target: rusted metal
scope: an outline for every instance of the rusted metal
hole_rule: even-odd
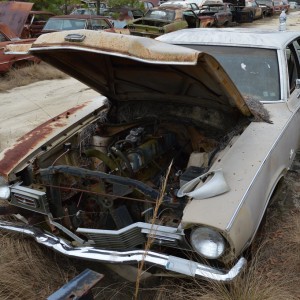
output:
[[[33,43],[34,39],[30,39],[22,40],[18,39],[18,37],[6,24],[2,23],[0,23],[0,33],[1,37],[0,48],[0,73],[4,73],[9,71],[12,67],[18,67],[21,65],[25,65],[31,62],[39,62],[39,59],[38,59],[27,53],[23,55],[4,55],[4,50],[7,46],[18,45],[20,46],[20,42],[21,43],[27,46]]]
[[[3,34],[9,39],[17,38],[16,34],[9,28],[9,26],[3,23],[0,23],[0,32]]]
[[[21,38],[35,38],[39,36],[48,19],[56,15],[52,13],[47,11],[30,11],[30,13],[27,19],[22,32],[21,34]]]
[[[2,155],[0,162],[0,174],[6,177],[8,174],[20,161],[16,161],[16,158],[23,158],[28,156],[37,146],[41,146],[47,141],[49,141],[49,137],[57,128],[61,128],[68,125],[68,121],[71,116],[75,114],[86,106],[87,106],[88,102],[83,103],[85,104],[78,105],[71,109],[44,123],[25,135],[18,139],[12,148],[7,149]]]
[[[20,37],[23,30],[24,25],[33,6],[33,3],[11,1],[9,2],[0,2],[0,23],[3,23],[7,25],[16,35],[16,36]]]
[[[104,276],[104,275],[86,268],[82,273],[81,273],[47,298],[47,300],[68,300],[72,299],[83,300],[89,300],[94,299],[91,290]]]

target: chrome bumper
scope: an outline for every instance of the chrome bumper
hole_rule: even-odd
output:
[[[142,261],[162,268],[166,270],[188,276],[220,281],[231,281],[243,270],[246,264],[246,259],[241,257],[231,269],[227,271],[210,267],[200,263],[186,259],[154,252],[150,251],[138,250],[120,252],[120,251],[103,250],[90,246],[75,247],[71,245],[64,240],[52,234],[35,227],[26,224],[22,225],[4,221],[0,221],[0,229],[20,233],[34,238],[37,242],[71,258],[76,258],[101,262],[105,263],[122,264],[128,264],[137,263]]]

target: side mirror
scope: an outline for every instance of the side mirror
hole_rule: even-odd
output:
[[[296,79],[296,84],[295,88],[298,89],[300,89],[300,79]]]

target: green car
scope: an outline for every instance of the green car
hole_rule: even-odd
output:
[[[147,11],[144,17],[134,20],[127,25],[131,35],[142,36],[154,38],[163,34],[186,28],[193,28],[200,27],[200,20],[193,10],[185,8],[175,5],[153,8]]]

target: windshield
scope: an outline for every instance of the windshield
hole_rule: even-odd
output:
[[[163,10],[148,10],[145,16],[147,18],[163,20],[169,21],[173,21],[175,17],[175,11]]]
[[[262,101],[276,101],[280,100],[280,91],[279,68],[276,50],[256,48],[233,47],[219,46],[186,45],[187,47],[208,53],[215,57],[220,63],[238,88],[243,95],[243,96],[252,97]]]
[[[43,29],[44,30],[53,30],[55,31],[68,30],[85,29],[86,24],[86,20],[80,19],[66,19],[50,18]]]

